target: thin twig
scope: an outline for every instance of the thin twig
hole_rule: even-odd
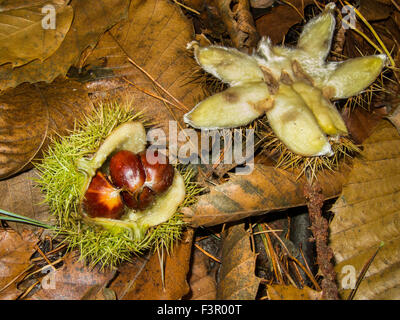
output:
[[[172,0],[175,1],[173,2],[180,6],[189,11],[194,13],[198,15],[200,15],[200,12],[196,10],[181,3],[176,0]]]
[[[138,90],[154,98],[158,99],[175,107],[182,111],[186,111],[187,110],[182,110],[182,108],[176,104],[175,104],[170,101],[147,90],[138,86],[132,82],[130,81],[125,77],[123,77],[123,80],[127,82]]]
[[[382,247],[385,244],[381,243],[380,245],[371,257],[366,263],[363,267],[357,279],[355,287],[350,293],[347,299],[348,300],[352,300],[354,297],[361,283],[364,278],[367,271],[374,260],[379,251]]]
[[[218,263],[221,263],[221,261],[217,258],[205,250],[200,246],[198,244],[194,244],[194,246],[207,256]]]

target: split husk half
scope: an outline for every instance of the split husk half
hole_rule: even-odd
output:
[[[367,88],[380,74],[386,63],[387,57],[383,55],[364,56],[339,62],[326,62],[329,53],[335,28],[334,3],[328,3],[321,14],[313,18],[305,25],[296,47],[272,46],[270,39],[262,39],[255,53],[251,55],[244,54],[236,49],[217,46],[200,47],[195,41],[188,46],[194,49],[195,59],[202,68],[230,86],[227,90],[218,93],[198,103],[184,118],[185,122],[193,127],[207,129],[232,128],[247,125],[265,114],[270,127],[277,138],[294,157],[324,157],[324,159],[334,156],[335,150],[344,150],[331,144],[340,144],[342,140],[349,142],[347,128],[340,114],[331,100],[347,98],[358,94]]]

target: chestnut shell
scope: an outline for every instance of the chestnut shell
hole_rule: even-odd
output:
[[[124,206],[119,190],[115,188],[101,172],[97,172],[93,178],[84,196],[82,204],[84,210],[90,217],[95,218],[97,217],[115,219],[119,219],[122,215],[124,211]]]
[[[110,161],[110,167],[109,165],[111,179],[115,186],[129,192],[133,194],[141,189],[146,179],[145,172],[141,163],[140,158],[135,154],[129,151],[125,150],[121,150],[112,157]]]
[[[158,194],[166,191],[171,185],[173,181],[175,171],[172,165],[168,163],[168,159],[169,158],[165,157],[165,163],[161,163],[157,162],[158,158],[158,151],[153,152],[142,152],[140,155],[141,162],[145,171],[146,176],[145,185],[151,189]]]

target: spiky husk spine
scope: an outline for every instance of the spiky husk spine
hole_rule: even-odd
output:
[[[174,215],[166,222],[150,228],[142,239],[137,239],[131,230],[123,228],[116,229],[106,229],[98,225],[88,223],[83,220],[80,213],[80,202],[82,195],[82,191],[86,182],[86,177],[84,173],[78,170],[76,164],[77,160],[95,153],[101,144],[112,131],[118,126],[129,121],[140,121],[147,129],[151,124],[142,113],[132,111],[127,102],[107,102],[96,107],[94,112],[76,125],[74,130],[67,136],[53,138],[48,150],[41,161],[35,164],[41,176],[37,182],[51,211],[57,218],[56,231],[68,245],[70,250],[79,249],[80,253],[80,259],[93,265],[99,264],[103,267],[112,267],[131,259],[133,255],[139,255],[148,250],[153,250],[164,248],[168,251],[179,238],[185,226],[182,216],[179,212],[180,208],[190,205],[195,201],[195,197],[201,190],[194,181],[195,174],[193,170],[179,165],[175,168],[183,175],[186,191],[186,196]]]

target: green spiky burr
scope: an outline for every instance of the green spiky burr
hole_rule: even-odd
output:
[[[121,219],[94,218],[87,215],[82,208],[82,200],[95,173],[99,170],[107,172],[110,156],[120,149],[136,152],[144,151],[146,144],[146,130],[151,126],[143,113],[132,111],[131,106],[118,102],[100,104],[94,112],[81,121],[69,135],[55,138],[40,162],[35,164],[41,176],[37,181],[52,213],[56,216],[58,233],[68,245],[70,249],[79,249],[81,259],[93,265],[100,263],[102,267],[112,267],[131,259],[133,255],[139,255],[148,250],[154,250],[162,248],[170,249],[179,238],[185,226],[179,209],[193,203],[196,196],[201,190],[194,181],[195,171],[180,165],[175,166],[174,180],[170,188],[156,199],[153,205],[144,210],[134,210],[126,208]]]

